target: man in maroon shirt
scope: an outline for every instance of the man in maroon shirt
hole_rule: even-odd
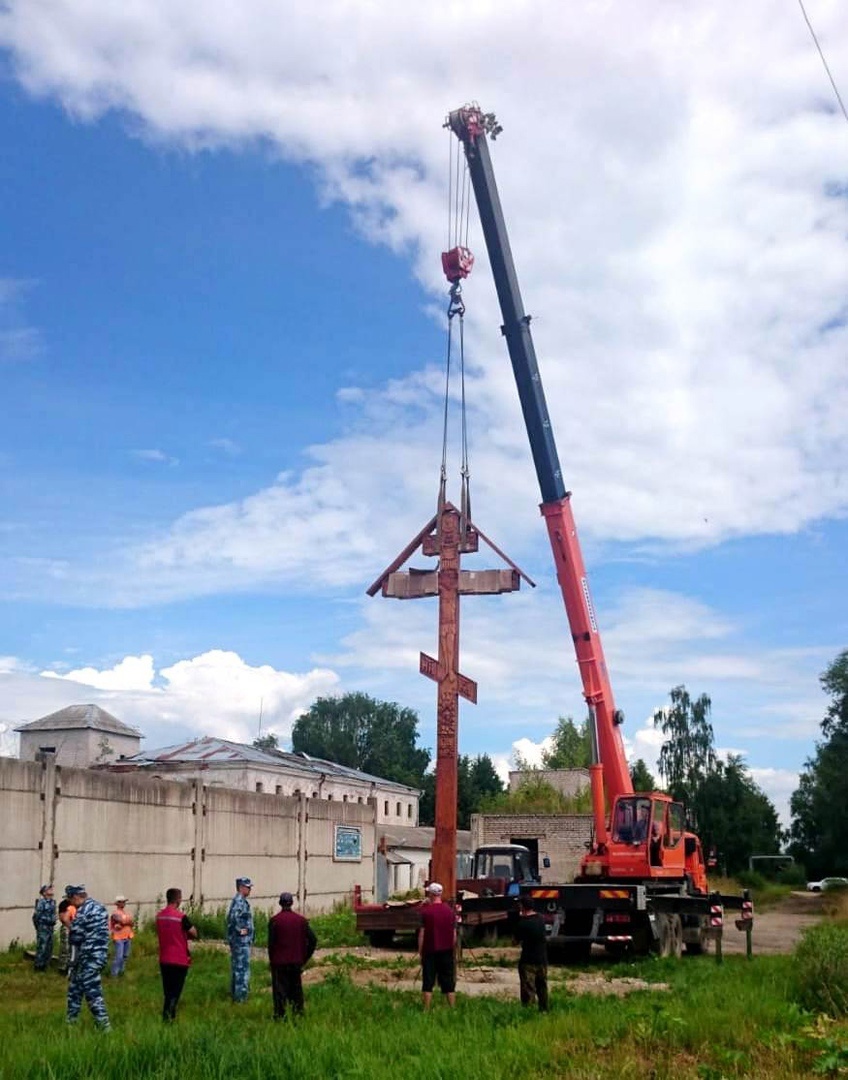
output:
[[[432,882],[427,886],[428,902],[421,909],[421,924],[418,935],[418,949],[422,967],[422,1000],[425,1011],[430,1009],[433,989],[437,980],[441,991],[450,1006],[455,1005],[455,966],[456,920],[453,907],[443,902],[443,888],[440,883]]]
[[[160,969],[164,993],[163,1020],[167,1022],[173,1021],[191,961],[188,944],[189,939],[197,939],[197,931],[189,919],[180,909],[182,894],[178,888],[169,888],[166,893],[167,906],[158,913],[155,921],[159,947]]]
[[[317,945],[317,939],[308,922],[303,916],[293,911],[293,895],[288,892],[282,892],[279,899],[281,910],[269,921],[268,938],[268,950],[271,969],[274,1015],[275,1020],[284,1019],[287,1003],[291,1002],[294,1012],[302,1015],[304,1008],[304,998],[302,984],[302,969],[312,955]]]

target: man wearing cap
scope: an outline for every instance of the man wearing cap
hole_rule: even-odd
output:
[[[56,920],[56,906],[52,884],[41,885],[38,898],[35,903],[32,919],[36,932],[36,949],[34,963],[34,970],[42,972],[46,970],[52,956],[53,946],[54,927]]]
[[[127,897],[119,894],[115,899],[115,908],[110,916],[109,922],[114,951],[111,969],[111,976],[116,977],[124,974],[125,965],[130,953],[132,939],[134,935],[133,928],[134,921],[131,913],[126,910]]]
[[[236,893],[231,902],[227,916],[227,932],[231,955],[231,998],[234,1003],[244,1003],[248,996],[250,980],[250,952],[254,937],[254,926],[252,912],[248,898],[252,888],[252,881],[246,877],[236,878]]]
[[[418,949],[422,967],[422,998],[424,1010],[430,1010],[433,989],[437,980],[441,991],[450,1006],[455,1005],[455,966],[456,920],[453,908],[443,902],[443,886],[432,881],[426,888],[428,901],[421,909],[421,923],[418,934]]]
[[[84,885],[68,886],[69,898],[77,910],[69,931],[70,946],[75,953],[70,973],[67,998],[67,1022],[72,1025],[78,1021],[84,996],[98,1028],[104,1031],[110,1030],[110,1023],[102,993],[101,972],[107,960],[109,940],[108,914],[105,907],[88,895]]]
[[[317,939],[305,917],[293,911],[293,895],[284,891],[279,897],[280,911],[269,921],[268,936],[268,949],[272,980],[274,1020],[285,1018],[287,1002],[291,1002],[294,1013],[303,1014],[304,1000],[302,984],[302,969],[312,955],[317,945]]]
[[[60,973],[67,976],[72,962],[72,957],[69,939],[69,929],[76,913],[76,908],[70,900],[70,891],[74,886],[65,886],[63,899],[59,903],[57,911],[60,924],[60,930],[58,968]]]

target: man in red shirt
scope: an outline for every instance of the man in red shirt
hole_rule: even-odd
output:
[[[304,998],[302,984],[302,969],[312,955],[317,945],[317,939],[308,922],[303,916],[293,911],[293,895],[284,891],[279,898],[281,910],[269,921],[268,934],[268,949],[272,980],[274,1020],[285,1018],[287,1003],[291,1002],[294,1013],[302,1014],[304,1009]]]
[[[428,902],[422,907],[420,928],[418,934],[418,949],[422,967],[422,1000],[425,1011],[430,1009],[433,989],[437,980],[441,992],[446,998],[449,1006],[455,1005],[455,987],[456,981],[455,966],[456,920],[453,907],[443,902],[443,886],[433,881],[427,886]]]
[[[155,920],[159,947],[159,957],[164,996],[163,1017],[164,1022],[173,1021],[191,961],[188,944],[189,939],[197,939],[197,931],[189,919],[180,909],[182,894],[178,888],[169,888],[166,893],[167,906],[158,913]]]

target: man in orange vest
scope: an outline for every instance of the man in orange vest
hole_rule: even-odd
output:
[[[111,975],[116,977],[124,974],[125,965],[130,953],[131,942],[134,935],[133,930],[133,915],[126,910],[127,897],[118,894],[115,899],[116,906],[110,917],[110,928],[114,951]]]

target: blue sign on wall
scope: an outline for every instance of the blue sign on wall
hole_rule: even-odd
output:
[[[339,861],[362,861],[362,842],[361,831],[359,827],[335,825],[334,860]]]

